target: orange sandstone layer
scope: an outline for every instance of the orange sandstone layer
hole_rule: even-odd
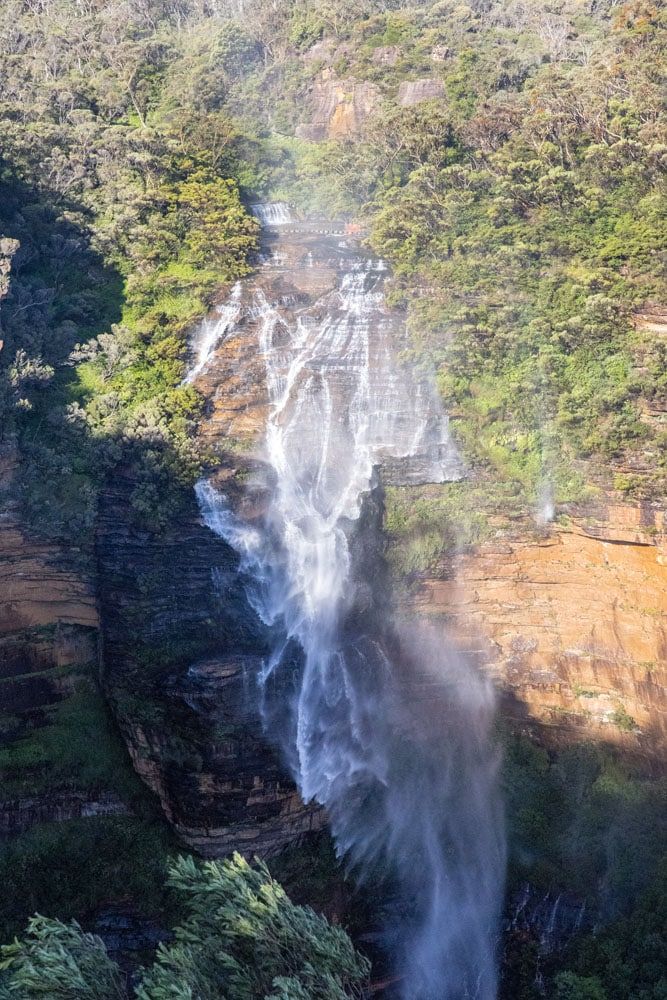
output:
[[[538,729],[554,738],[596,739],[653,757],[664,753],[667,724],[667,528],[665,513],[647,505],[613,504],[592,516],[576,515],[539,536],[489,542],[474,551],[453,556],[443,577],[423,579],[412,601],[412,609],[442,625],[461,647],[479,656],[507,694],[506,710],[512,723]]]
[[[71,556],[65,554],[60,547],[35,538],[27,533],[21,522],[16,503],[9,496],[11,479],[14,473],[16,458],[10,450],[0,455],[0,477],[3,487],[0,497],[0,636],[23,629],[58,624],[98,627],[98,620],[93,581],[73,568]]]

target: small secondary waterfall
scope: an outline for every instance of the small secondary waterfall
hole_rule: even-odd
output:
[[[259,203],[251,205],[250,209],[253,214],[263,226],[277,226],[289,224],[293,221],[292,215],[289,206],[286,202],[273,202],[271,203]]]
[[[322,297],[313,309],[285,311],[259,290],[249,309],[258,325],[270,405],[263,456],[270,469],[269,502],[261,522],[243,523],[207,479],[196,487],[204,521],[238,550],[250,602],[273,635],[273,649],[257,681],[266,731],[280,745],[305,800],[315,799],[325,807],[337,846],[362,879],[386,879],[396,903],[385,941],[402,979],[403,1000],[493,1000],[496,994],[495,947],[504,869],[504,839],[496,779],[497,757],[491,736],[495,700],[490,683],[439,636],[420,626],[393,625],[379,561],[366,553],[363,526],[378,468],[396,482],[444,482],[461,474],[432,379],[417,375],[401,362],[383,292],[385,265],[357,257],[345,261],[338,289]]]
[[[191,347],[195,359],[184,380],[187,383],[194,381],[205,369],[215,348],[231,329],[240,316],[241,304],[242,284],[237,281],[227,301],[216,309],[212,316],[207,317],[199,328],[193,340]]]

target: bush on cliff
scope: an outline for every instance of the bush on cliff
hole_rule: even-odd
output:
[[[0,155],[0,232],[12,238],[11,269],[3,301],[0,340],[0,437],[18,438],[21,462],[17,482],[30,528],[52,539],[92,541],[99,485],[120,463],[134,471],[137,485],[131,508],[144,527],[159,530],[178,508],[184,486],[191,486],[204,457],[191,440],[202,402],[194,388],[183,385],[188,332],[206,311],[213,294],[249,270],[248,255],[256,246],[257,224],[241,203],[241,185],[253,181],[252,168],[240,151],[244,141],[220,105],[223,81],[218,71],[217,32],[208,25],[185,32],[163,4],[90,6],[74,15],[69,0],[51,0],[42,11],[8,0],[6,30],[0,30],[0,118],[4,135]]]
[[[180,858],[171,868],[169,883],[183,899],[188,917],[175,931],[172,943],[160,946],[153,966],[143,972],[136,987],[127,989],[120,968],[110,959],[100,938],[83,932],[76,922],[68,924],[37,916],[30,921],[25,938],[2,948],[0,999],[15,1000],[122,1000],[131,995],[140,1000],[340,1000],[360,996],[369,971],[368,961],[356,951],[344,930],[333,926],[309,908],[293,905],[280,885],[272,879],[266,867],[259,862],[252,866],[236,853],[232,859],[200,863],[191,858]]]

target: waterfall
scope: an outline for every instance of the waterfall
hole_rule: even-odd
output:
[[[270,203],[256,203],[251,205],[250,209],[253,214],[263,226],[269,227],[285,225],[293,222],[292,215],[289,206],[286,202],[274,202]]]
[[[228,300],[214,311],[213,315],[205,319],[197,330],[190,344],[191,351],[194,356],[194,362],[184,379],[184,383],[192,382],[205,370],[215,349],[232,328],[240,316],[242,288],[241,282],[237,282],[234,286]]]
[[[432,379],[418,374],[400,360],[394,321],[384,302],[385,265],[358,257],[345,260],[338,288],[307,309],[287,311],[258,290],[251,308],[257,327],[270,404],[263,457],[270,470],[270,498],[262,521],[245,524],[207,479],[195,488],[205,523],[238,550],[250,602],[273,635],[273,648],[257,681],[266,732],[281,748],[304,798],[324,805],[338,849],[361,879],[384,879],[397,903],[387,925],[386,944],[402,977],[403,1000],[493,1000],[496,994],[495,946],[504,868],[504,841],[496,778],[497,757],[491,736],[494,708],[493,687],[467,660],[424,626],[393,624],[380,561],[367,553],[364,529],[378,476],[404,482],[443,482],[459,477],[462,471]]]

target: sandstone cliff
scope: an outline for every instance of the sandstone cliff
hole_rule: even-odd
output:
[[[235,553],[200,523],[194,495],[178,520],[159,536],[137,527],[126,517],[132,483],[119,474],[102,496],[97,543],[104,666],[104,682],[137,772],[157,795],[165,815],[183,842],[206,856],[218,856],[235,849],[263,855],[277,849],[318,823],[312,809],[302,805],[286,772],[263,739],[251,686],[267,642],[261,627],[246,602]]]
[[[106,686],[137,771],[158,796],[165,815],[184,842],[210,857],[239,846],[250,853],[269,853],[321,824],[319,812],[302,805],[287,774],[261,736],[261,724],[253,708],[252,680],[266,650],[267,637],[247,604],[234,552],[202,526],[193,497],[166,532],[156,535],[132,524],[127,515],[131,485],[120,470],[101,500],[97,547]],[[451,554],[440,573],[421,580],[410,609],[433,619],[495,674],[504,693],[504,711],[511,725],[557,743],[576,739],[610,742],[654,761],[664,737],[665,603],[665,527],[662,512],[653,508],[614,503],[576,511],[545,529],[526,524],[468,552]],[[261,317],[252,302],[264,296],[286,311],[309,306],[334,285],[338,266],[333,248],[341,234],[324,235],[315,227],[295,223],[292,229],[266,237],[277,252],[273,263],[244,284],[242,319],[218,344],[197,383],[209,402],[199,433],[221,461],[217,482],[250,520],[263,510],[261,474],[256,489],[249,489],[260,454],[267,402],[262,359],[258,351]]]
[[[267,647],[267,636],[247,603],[235,553],[202,525],[193,496],[166,531],[155,535],[129,515],[132,484],[121,467],[102,495],[97,530],[97,579],[83,571],[74,546],[67,553],[28,536],[9,490],[15,457],[8,447],[3,457],[4,512],[0,527],[0,681],[5,689],[3,741],[9,747],[50,720],[52,708],[73,693],[81,678],[97,674],[99,636],[102,643],[102,680],[137,773],[156,794],[165,815],[184,843],[211,857],[238,847],[252,853],[270,853],[323,823],[319,811],[303,806],[280,762],[263,739],[250,686]],[[546,528],[522,524],[468,551],[449,554],[440,571],[419,579],[407,611],[427,616],[494,673],[504,694],[504,712],[512,726],[556,743],[579,739],[608,742],[654,762],[664,744],[667,586],[667,557],[664,512],[653,506],[610,501],[585,510],[574,508]],[[247,307],[243,319],[217,346],[197,383],[208,401],[200,436],[220,458],[219,482],[250,519],[263,509],[262,488],[247,490],[260,451],[267,401],[262,361],[258,352],[259,314]],[[341,233],[297,224],[280,236],[274,263],[244,285],[246,306],[263,294],[287,310],[312,304],[335,284]],[[23,792],[14,788],[0,810],[0,829],[9,834],[41,821],[126,811],[131,806],[110,787],[83,789],[71,782],[36,795],[29,779]]]
[[[553,742],[568,740],[602,741],[646,757],[656,764],[664,753],[667,730],[667,528],[664,511],[653,505],[612,501],[572,512],[541,532],[529,528],[482,544],[475,550],[452,555],[439,574],[422,579],[412,597],[412,609],[436,621],[492,671],[506,694],[505,710],[513,727],[526,728]]]
[[[64,551],[61,547],[32,537],[23,524],[13,492],[13,480],[17,458],[12,442],[5,442],[0,458],[0,679],[2,695],[0,719],[0,770],[3,792],[0,802],[0,834],[15,834],[38,822],[67,819],[100,811],[122,811],[124,807],[110,788],[81,788],[74,773],[62,781],[44,772],[48,761],[34,749],[40,733],[51,725],[58,708],[69,701],[81,685],[93,684],[98,668],[98,614],[93,580],[81,568],[76,550]],[[20,755],[25,740],[34,750],[26,758]]]

